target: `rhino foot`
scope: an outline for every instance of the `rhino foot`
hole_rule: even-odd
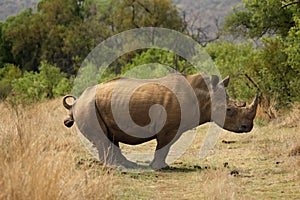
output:
[[[135,163],[128,160],[124,160],[110,164],[108,165],[110,165],[114,168],[119,169],[135,169],[139,168],[138,164]]]
[[[138,164],[135,163],[127,160],[127,162],[123,163],[120,164],[126,168],[135,169],[139,168],[138,167]]]
[[[155,170],[167,170],[171,168],[164,162],[152,162],[150,165],[151,168]]]

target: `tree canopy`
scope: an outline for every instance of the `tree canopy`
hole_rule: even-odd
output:
[[[70,86],[71,84],[66,78],[72,80],[83,60],[94,47],[109,37],[126,30],[143,27],[162,27],[172,29],[191,36],[201,44],[201,39],[206,49],[218,66],[220,71],[223,76],[231,75],[232,83],[228,90],[231,97],[239,99],[249,99],[258,91],[261,95],[261,104],[267,108],[274,104],[276,108],[285,107],[295,101],[300,101],[299,93],[300,87],[300,0],[244,0],[240,6],[235,7],[225,20],[222,32],[218,33],[216,39],[208,40],[202,28],[197,27],[196,33],[189,25],[184,13],[179,12],[177,7],[169,0],[46,0],[42,0],[38,3],[36,11],[28,9],[0,23],[0,90],[1,98],[5,97],[11,90],[16,91],[27,98],[34,96],[38,99],[46,97],[53,97],[66,92],[67,88],[63,87],[63,83]],[[115,60],[105,72],[106,76],[99,81],[103,81],[118,75],[128,75],[128,71],[139,65],[150,63],[157,63],[170,66],[180,72],[188,74],[194,73],[193,66],[185,60],[172,52],[155,49],[142,49],[133,52],[129,52]],[[163,69],[157,69],[153,74],[157,78],[166,73]],[[50,84],[47,74],[55,80],[55,84]],[[153,68],[150,64],[146,70],[150,72]],[[24,87],[32,88],[30,94]],[[47,84],[47,91],[43,89]],[[133,71],[138,74],[138,70]]]
[[[272,35],[277,34],[286,37],[291,27],[295,27],[295,18],[299,9],[299,2],[294,4],[290,4],[292,1],[269,0],[253,1],[255,0],[243,0],[243,4],[234,8],[233,12],[227,18],[225,24],[225,29],[231,33],[234,34],[252,38],[259,38],[265,35]]]
[[[222,72],[232,74],[236,78],[235,83],[230,90],[235,96],[240,97],[247,96],[249,92],[253,94],[258,91],[262,94],[262,98],[267,107],[275,104],[275,108],[284,107],[295,101],[299,101],[300,81],[300,62],[299,58],[300,52],[300,25],[299,21],[300,17],[300,2],[291,0],[287,1],[269,0],[264,0],[260,1],[254,0],[243,0],[243,4],[235,8],[231,14],[225,19],[224,30],[227,34],[233,35],[239,41],[231,42],[223,42],[209,46],[209,51],[221,68]],[[241,38],[248,41],[246,42],[241,42]]]
[[[111,1],[91,0],[82,1],[72,0],[42,0],[38,4],[36,13],[29,9],[25,10],[16,16],[10,17],[1,25],[1,32],[0,49],[3,53],[0,59],[0,67],[6,62],[13,63],[21,67],[22,70],[30,70],[37,71],[41,61],[46,60],[48,63],[57,65],[65,72],[69,74],[75,74],[81,62],[95,46],[108,37],[115,34],[132,28],[152,26],[159,27],[163,27],[178,30],[182,29],[183,23],[175,7],[170,0],[156,1],[139,0]]]

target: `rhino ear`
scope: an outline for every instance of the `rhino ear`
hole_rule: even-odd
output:
[[[219,84],[224,85],[224,87],[227,87],[229,85],[230,77],[231,76],[227,76],[226,78],[222,80]]]
[[[219,82],[219,77],[216,75],[212,75],[211,78],[211,80],[213,88],[215,88]]]

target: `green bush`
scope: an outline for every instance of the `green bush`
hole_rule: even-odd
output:
[[[231,78],[230,83],[227,89],[228,92],[231,97],[238,100],[251,100],[257,91],[258,90],[251,80],[254,79],[252,69],[259,64],[257,57],[258,57],[258,53],[252,46],[250,42],[245,43],[236,45],[231,43],[225,42],[220,42],[222,43],[211,44],[210,43],[206,49],[211,56],[218,68],[222,76],[225,77],[229,75]]]
[[[20,69],[16,66],[12,64],[7,64],[2,68],[0,68],[0,100],[4,100],[11,92],[12,88],[12,84],[13,80],[22,76],[22,73]]]
[[[49,64],[45,62],[42,62],[39,68],[39,72],[25,72],[23,77],[17,79],[13,81],[12,85],[14,94],[13,100],[17,103],[31,103],[59,96],[69,92],[71,88],[71,82],[66,78],[66,74],[61,72],[59,68],[55,66]]]
[[[127,63],[121,70],[122,75],[130,76],[143,79],[148,78],[157,78],[162,77],[172,72],[177,71],[184,74],[191,74],[196,73],[196,69],[189,63],[184,59],[178,56],[174,53],[170,51],[158,49],[150,48],[133,58],[131,62]]]
[[[262,119],[256,118],[254,121],[256,125],[262,127],[267,125],[268,123],[268,122]]]
[[[224,42],[208,45],[207,50],[219,68],[220,71],[223,76],[230,75],[232,79],[228,89],[228,92],[231,97],[238,99],[250,100],[254,95],[257,92],[261,93],[262,104],[266,107],[271,106],[270,102],[275,102],[275,109],[285,108],[295,101],[299,101],[299,87],[300,83],[299,78],[300,73],[297,58],[294,53],[299,50],[294,44],[294,48],[288,47],[293,53],[288,54],[286,49],[287,43],[280,37],[264,37],[261,41],[261,46],[253,46],[251,42],[245,43],[235,44]]]

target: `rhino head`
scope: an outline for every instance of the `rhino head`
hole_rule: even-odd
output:
[[[258,96],[257,94],[251,104],[247,106],[246,103],[236,101],[230,98],[225,91],[225,89],[228,85],[230,80],[229,76],[220,82],[218,76],[212,76],[211,81],[212,89],[212,93],[211,98],[214,99],[214,105],[211,106],[211,121],[213,121],[221,127],[226,130],[238,133],[250,132],[253,127],[253,121],[255,117],[258,104]],[[221,98],[223,93],[223,97],[225,96],[225,98]]]

